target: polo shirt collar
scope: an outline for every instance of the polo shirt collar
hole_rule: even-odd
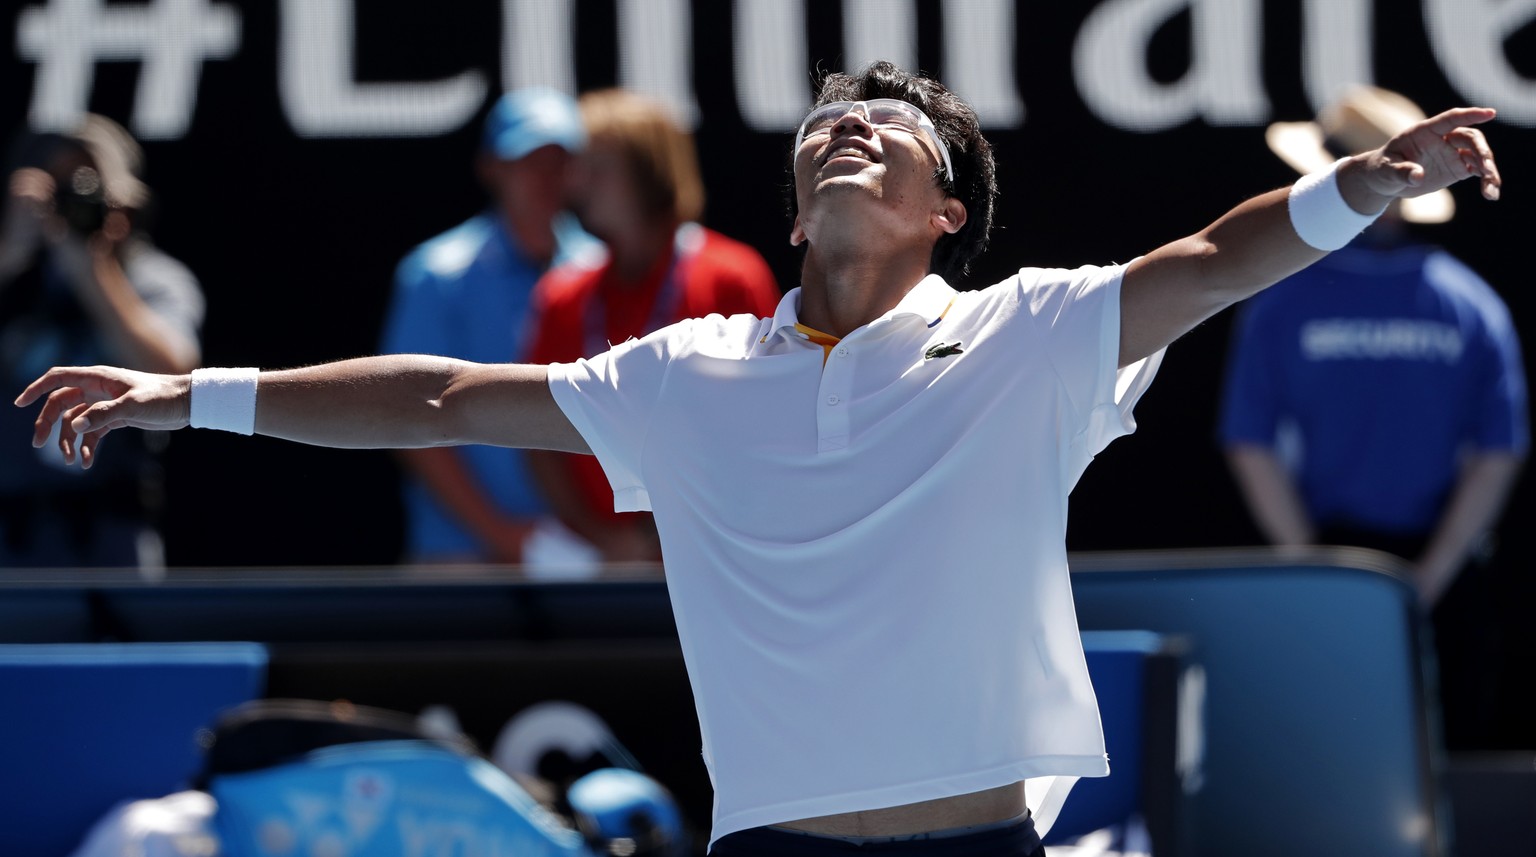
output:
[[[895,318],[905,315],[917,316],[925,326],[932,327],[941,321],[958,293],[938,274],[929,274],[908,292],[898,304],[886,317]]]
[[[766,342],[770,338],[785,336],[792,338],[799,338],[793,331],[798,320],[798,310],[802,288],[797,287],[784,294],[777,306],[770,325],[768,334],[762,340]]]
[[[906,316],[916,316],[925,326],[932,327],[941,321],[958,293],[938,274],[929,274],[907,292],[894,308],[866,326]],[[776,337],[801,338],[794,328],[797,323],[802,287],[796,287],[785,294],[781,299],[772,318],[767,339]]]

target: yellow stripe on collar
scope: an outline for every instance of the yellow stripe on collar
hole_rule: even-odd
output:
[[[936,326],[943,321],[959,296],[956,293],[951,299],[939,316],[931,322],[927,324],[927,327],[932,328]]]
[[[822,347],[824,351],[823,363],[829,358],[832,348],[840,342],[842,338],[816,330],[798,322],[794,326],[796,331],[809,341]]]

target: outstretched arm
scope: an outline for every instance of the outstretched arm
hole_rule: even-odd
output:
[[[1131,263],[1122,284],[1120,362],[1124,366],[1154,353],[1217,312],[1310,265],[1326,253],[1301,240],[1291,220],[1288,189],[1278,189],[1243,202],[1203,230],[1160,247]],[[1364,216],[1379,213],[1395,199],[1427,194],[1472,176],[1480,177],[1483,197],[1496,201],[1502,181],[1483,133],[1472,126],[1492,120],[1496,112],[1487,108],[1452,109],[1405,129],[1378,150],[1355,155],[1340,164],[1337,176],[1338,192],[1352,210]]]
[[[406,448],[477,444],[590,452],[585,443],[563,414],[548,389],[546,366],[478,363],[418,355],[393,355],[347,360],[298,369],[262,372],[258,381],[255,432],[314,445],[350,448]],[[103,436],[117,428],[178,429],[190,424],[191,388],[190,375],[156,375],[109,367],[65,367],[52,369],[31,384],[15,401],[22,408],[47,397],[34,425],[33,446],[43,446],[55,421],[60,424],[59,446],[66,460],[90,467]]]

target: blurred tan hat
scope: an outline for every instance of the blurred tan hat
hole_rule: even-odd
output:
[[[1309,122],[1275,122],[1266,129],[1265,138],[1270,148],[1292,168],[1303,174],[1325,169],[1342,155],[1362,152],[1379,147],[1403,128],[1427,118],[1422,109],[1401,94],[1373,86],[1357,85],[1346,90],[1332,103],[1320,111],[1316,120]],[[1455,213],[1454,199],[1447,188],[1429,194],[1400,200],[1400,215],[1409,222],[1431,224],[1449,221]]]
[[[66,136],[75,140],[88,150],[101,176],[106,197],[111,204],[136,209],[144,208],[150,197],[148,188],[139,177],[143,168],[143,150],[127,130],[112,120],[96,114],[85,114],[74,128],[66,132]]]

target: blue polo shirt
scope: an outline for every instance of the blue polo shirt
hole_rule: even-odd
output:
[[[494,211],[486,211],[413,249],[397,267],[394,293],[384,330],[381,352],[431,354],[485,363],[515,362],[524,359],[531,338],[529,308],[532,288],[548,267],[527,256]],[[465,446],[456,448],[493,502],[510,516],[535,517],[546,514],[546,506],[526,469],[522,452],[491,446]],[[479,544],[417,481],[408,478],[403,492],[408,522],[407,551],[414,555],[481,553]],[[573,217],[561,216],[555,223],[557,247],[554,265],[597,250],[601,245],[579,227]]]
[[[1526,390],[1518,339],[1507,307],[1488,284],[1448,253],[1432,247],[1373,248],[1362,238],[1248,301],[1238,314],[1218,429],[1223,446],[1247,444],[1278,448],[1294,473],[1307,510],[1316,524],[1354,526],[1395,534],[1425,535],[1434,527],[1456,479],[1460,451],[1524,451],[1528,445]]]

